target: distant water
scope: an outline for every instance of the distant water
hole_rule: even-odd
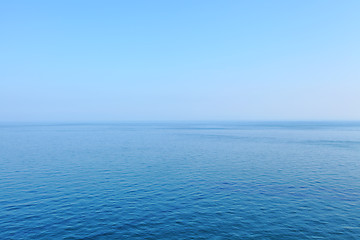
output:
[[[0,124],[0,239],[226,239],[360,239],[360,123],[293,122],[243,123],[130,123],[108,124]]]

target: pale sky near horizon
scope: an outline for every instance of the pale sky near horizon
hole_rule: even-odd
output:
[[[133,0],[129,1],[14,1],[6,0],[0,2],[0,121],[102,121],[155,120],[360,120],[360,0],[307,0],[204,1],[144,1]]]

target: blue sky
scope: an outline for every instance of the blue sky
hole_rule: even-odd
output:
[[[0,1],[0,121],[118,121],[141,120],[360,120],[360,1],[305,0],[289,1],[256,0],[252,1],[136,1],[8,1]]]

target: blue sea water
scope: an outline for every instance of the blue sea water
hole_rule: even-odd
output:
[[[227,239],[360,239],[360,123],[342,122],[238,122],[175,122],[169,123],[27,124],[0,124],[0,239]]]

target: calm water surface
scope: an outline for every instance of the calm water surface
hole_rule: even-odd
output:
[[[0,239],[254,239],[360,239],[360,123],[331,123],[319,122],[229,123],[130,123],[108,124],[0,124]]]

